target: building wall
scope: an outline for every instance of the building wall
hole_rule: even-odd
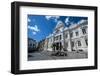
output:
[[[87,23],[85,24],[82,25],[82,24],[73,25],[73,26],[69,28],[65,27],[64,29],[64,25],[57,28],[57,25],[56,28],[51,36],[50,34],[47,39],[48,39],[48,40],[47,44],[48,42],[47,47],[48,45],[47,50],[52,51],[53,51],[51,46],[52,46],[53,43],[61,42],[62,45],[65,50],[70,51],[74,50],[79,51],[77,50],[82,50],[86,52],[87,52],[88,45],[86,45],[85,39],[87,39],[87,44],[88,42],[88,31],[87,27],[88,29],[87,25],[89,25]],[[59,40],[55,40],[55,37],[60,36],[61,34],[61,40],[57,39]],[[86,29],[86,33],[84,35],[82,29],[85,28]],[[71,34],[73,31],[73,35],[71,38]],[[76,36],[77,31],[78,33]],[[67,33],[67,37],[66,35]],[[72,46],[73,44],[73,48]]]
[[[87,25],[83,25],[85,26],[80,26],[76,28],[70,29],[70,33],[73,32],[73,38],[72,36],[70,40],[69,37],[70,39],[69,35],[70,35],[67,30],[68,35],[69,34],[66,40],[66,36],[65,39],[65,46],[67,42],[68,43],[68,47],[65,48],[68,49],[70,52],[71,50],[71,46],[70,42],[74,42],[74,47],[72,47],[72,49],[77,50],[82,50],[87,51],[87,47],[88,47],[86,44],[85,39],[89,39],[88,38]],[[86,27],[86,34],[83,34],[82,29],[84,27]],[[78,41],[80,41],[81,45],[79,47],[78,45]],[[76,37],[76,32],[78,32],[78,35]],[[77,26],[78,26],[78,25],[77,24]],[[65,30],[65,32],[66,32],[66,31]],[[65,35],[66,35],[66,34],[65,33]]]
[[[28,38],[28,51],[32,51],[36,50],[37,46],[37,42],[33,39]]]

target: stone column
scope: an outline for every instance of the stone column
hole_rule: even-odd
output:
[[[65,40],[64,33],[64,29],[63,27],[62,34],[62,49],[64,52],[65,44]]]
[[[72,51],[72,42],[71,44],[72,40],[71,42],[71,36],[70,35],[71,31],[72,30],[68,29],[69,33],[69,39],[70,47],[69,51]]]

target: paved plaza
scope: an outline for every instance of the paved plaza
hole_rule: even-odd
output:
[[[67,54],[67,56],[54,56],[50,55],[53,53],[50,51],[42,51],[40,52],[28,53],[28,61],[41,60],[52,60],[65,59],[81,59],[88,58],[88,54],[84,52],[66,52]]]

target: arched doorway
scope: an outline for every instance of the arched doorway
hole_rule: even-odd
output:
[[[56,47],[55,45],[56,50],[62,51],[60,50],[62,50],[62,46],[61,42],[59,42],[55,43]]]

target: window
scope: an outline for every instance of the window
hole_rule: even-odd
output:
[[[58,40],[58,37],[56,35],[56,40]]]
[[[65,38],[68,38],[68,34],[65,34]]]
[[[49,38],[47,38],[47,42],[49,42]]]
[[[73,37],[73,33],[74,32],[70,33],[70,37]]]
[[[57,36],[55,37],[54,38],[55,41],[59,39],[58,38]]]
[[[79,40],[78,42],[78,46],[81,46],[81,42]]]
[[[76,33],[75,31],[77,37],[79,34],[78,30]]]
[[[58,36],[57,37],[56,35],[55,40],[58,40]]]
[[[88,41],[89,40],[85,39],[85,42],[88,47]]]
[[[56,33],[59,33],[59,30],[57,28]]]
[[[30,47],[32,47],[32,43],[30,43]]]
[[[61,36],[60,34],[60,41],[62,37]]]
[[[54,37],[54,42],[56,39],[56,37]]]
[[[86,34],[86,29],[84,27],[82,30],[83,34]]]
[[[71,44],[73,48],[74,46],[74,42],[72,40]]]
[[[33,44],[34,49],[35,48],[35,44]]]
[[[51,41],[52,43],[52,39],[51,37]]]
[[[50,38],[48,38],[48,42],[50,42]]]
[[[66,42],[65,45],[65,47],[68,47],[68,42]]]
[[[55,37],[55,42],[57,39],[57,37]]]

